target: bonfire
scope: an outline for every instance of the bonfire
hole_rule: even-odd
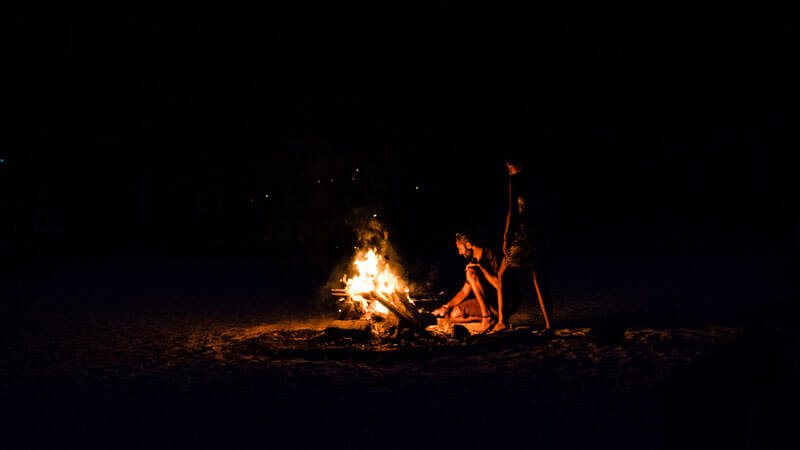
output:
[[[396,319],[401,323],[414,328],[425,329],[426,321],[424,317],[415,306],[408,285],[386,259],[375,247],[359,251],[353,261],[354,275],[350,278],[346,273],[340,280],[345,287],[331,291],[336,295],[340,296],[339,301],[350,303],[354,309],[361,313],[363,319],[371,322],[384,320],[388,318]]]

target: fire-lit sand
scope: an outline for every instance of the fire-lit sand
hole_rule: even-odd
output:
[[[75,323],[72,329],[42,330],[0,368],[5,402],[20,402],[10,424],[30,416],[56,431],[34,437],[35,442],[56,444],[64,436],[81,436],[63,425],[75,421],[104,424],[90,432],[112,448],[124,447],[123,439],[138,442],[146,438],[138,430],[166,427],[164,435],[180,434],[193,444],[225,445],[227,434],[245,433],[249,440],[257,430],[295,430],[289,435],[271,436],[290,448],[329,447],[344,443],[342,432],[356,420],[361,426],[357,435],[367,443],[383,439],[395,429],[383,420],[402,421],[415,432],[382,445],[387,448],[403,447],[420,438],[432,443],[453,440],[439,435],[435,427],[457,427],[466,412],[492,408],[511,411],[524,406],[525,414],[487,420],[487,426],[513,426],[513,442],[522,442],[520,433],[536,416],[539,426],[552,432],[591,429],[593,438],[603,442],[630,442],[664,429],[661,403],[653,390],[678,370],[724,346],[739,335],[739,329],[715,327],[664,330],[637,328],[625,330],[618,343],[602,343],[591,337],[588,329],[559,329],[551,336],[538,336],[528,330],[527,337],[493,342],[494,336],[459,338],[402,335],[382,341],[369,332],[368,321],[324,319],[288,320],[259,325],[220,316],[184,320],[176,313],[106,318],[101,326],[95,323]],[[638,431],[622,438],[615,437],[618,420]],[[126,411],[125,419],[105,418],[106,410]],[[547,442],[574,439],[550,434],[540,438]],[[319,433],[299,434],[300,424]],[[646,408],[632,407],[642,400],[651,405]]]
[[[459,448],[484,448],[501,442],[505,448],[550,447],[676,448],[715,447],[712,443],[752,443],[769,442],[791,416],[772,412],[792,398],[791,366],[783,366],[782,344],[792,348],[790,335],[750,332],[737,325],[721,326],[713,320],[656,323],[630,309],[621,290],[597,293],[561,290],[558,294],[557,325],[552,333],[541,332],[537,304],[528,301],[512,319],[515,331],[487,336],[441,334],[405,327],[384,335],[374,334],[374,323],[360,314],[346,321],[320,307],[299,307],[303,299],[288,297],[280,308],[274,302],[164,301],[144,307],[142,302],[88,312],[74,311],[27,319],[31,327],[4,329],[6,339],[0,340],[0,395],[4,436],[26,429],[23,444],[6,448],[233,448],[252,448],[255,442],[271,448],[442,448],[456,443]],[[686,301],[680,304],[684,313],[699,304]],[[686,441],[686,436],[706,436],[706,441]]]

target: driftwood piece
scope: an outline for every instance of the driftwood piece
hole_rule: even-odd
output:
[[[368,326],[364,328],[342,328],[333,326],[325,329],[322,335],[317,339],[322,340],[336,340],[344,338],[349,338],[359,340],[368,340],[371,336],[370,327]]]
[[[327,323],[326,329],[335,329],[356,331],[359,332],[368,331],[370,327],[369,321],[363,320],[332,320]]]

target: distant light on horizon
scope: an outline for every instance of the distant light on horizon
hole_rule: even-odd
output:
[[[265,194],[265,198],[269,198],[269,194]]]
[[[5,159],[4,158],[0,158],[0,163],[5,163]]]

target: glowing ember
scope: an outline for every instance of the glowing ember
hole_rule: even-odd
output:
[[[357,273],[353,278],[348,278],[346,274],[342,279],[345,284],[345,291],[347,295],[347,299],[355,304],[364,312],[364,316],[368,318],[374,314],[384,315],[390,313],[388,309],[373,297],[378,297],[392,304],[389,298],[393,295],[401,295],[410,300],[408,296],[409,290],[405,282],[391,270],[387,261],[374,248],[358,253],[353,263]]]

